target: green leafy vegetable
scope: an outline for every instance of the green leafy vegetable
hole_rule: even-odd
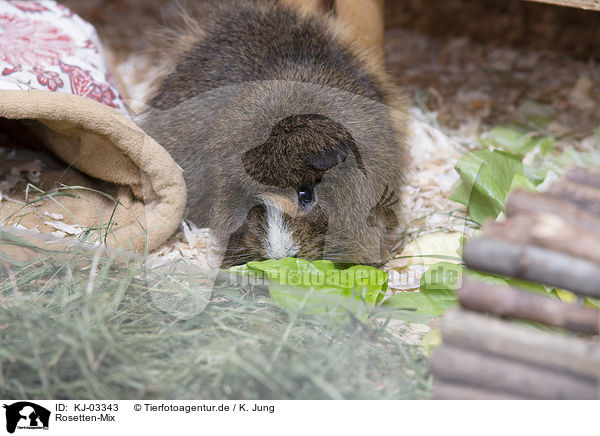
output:
[[[552,106],[527,99],[524,99],[516,111],[516,121],[525,127],[534,129],[536,130],[546,128],[555,117],[556,111]]]
[[[384,304],[401,309],[411,309],[437,316],[442,314],[447,308],[457,305],[457,301],[455,291],[459,283],[463,269],[462,265],[446,262],[439,262],[430,267],[422,276],[419,292],[400,292],[387,299]]]
[[[479,272],[467,269],[464,266],[446,262],[440,262],[435,264],[424,273],[421,279],[419,292],[400,292],[386,300],[384,304],[401,309],[411,309],[437,316],[442,314],[446,309],[457,305],[456,291],[461,281],[463,275],[488,284],[514,287],[529,291],[552,296],[558,298],[556,290],[547,286],[517,279],[502,277],[496,275]]]
[[[483,146],[497,149],[501,149],[515,154],[521,156],[538,147],[543,156],[552,148],[556,141],[554,137],[535,134],[519,127],[507,126],[498,126],[493,128],[480,137],[479,141]]]
[[[231,268],[232,271],[254,275],[263,275],[269,279],[269,291],[273,299],[288,311],[294,312],[302,309],[306,313],[320,313],[336,311],[343,313],[350,311],[360,316],[364,315],[368,309],[381,301],[387,289],[388,276],[385,272],[369,266],[359,265],[344,269],[337,269],[332,262],[327,260],[318,260],[311,262],[305,260],[292,258],[253,261],[243,266]]]
[[[559,152],[554,146],[556,141],[554,137],[542,135],[538,132],[547,126],[555,115],[553,108],[531,101],[526,101],[517,109],[519,126],[496,126],[479,138],[481,145],[495,150],[478,150],[467,154],[458,161],[455,167],[460,176],[462,182],[452,194],[451,199],[467,206],[471,219],[481,225],[486,219],[496,219],[504,209],[506,198],[510,192],[518,188],[533,190],[542,182],[548,183],[560,176],[567,165],[600,166],[600,153],[580,153],[571,147]],[[455,304],[450,288],[445,288],[438,278],[448,274],[463,273],[481,281],[498,285],[515,287],[564,299],[574,298],[569,294],[547,286],[529,282],[466,270],[456,265],[440,263],[433,266],[422,278],[420,292],[413,295],[398,294],[392,301],[398,307],[411,306],[432,313],[440,313],[448,306]],[[523,165],[522,160],[526,153],[532,165]],[[588,299],[585,304],[593,306],[599,303]],[[600,130],[594,133],[600,139]],[[442,268],[441,272],[434,270]],[[536,130],[528,131],[531,127]]]
[[[596,152],[582,152],[577,150],[572,147],[568,147],[561,152],[550,153],[544,156],[538,153],[533,156],[532,164],[524,168],[524,174],[537,185],[541,181],[545,180],[548,175],[552,172],[557,177],[562,174],[565,168],[571,165],[591,167],[596,167],[600,166],[600,153]]]
[[[488,218],[495,219],[504,208],[505,199],[510,190],[516,176],[523,177],[523,166],[519,156],[501,151],[478,150],[467,154],[457,162],[456,169],[463,183],[452,194],[451,199],[467,206],[472,219],[481,225]],[[523,185],[523,179],[518,179],[516,183]]]
[[[526,176],[519,174],[515,174],[512,181],[508,191],[509,193],[516,189],[536,190],[534,185]]]
[[[478,150],[467,154],[458,161],[455,167],[461,178],[462,182],[452,194],[451,199],[467,206],[471,218],[480,225],[487,219],[495,219],[503,210],[507,194],[517,188],[532,190],[549,177],[557,178],[568,165],[591,166],[600,166],[600,154],[593,152],[581,153],[571,147],[559,152],[554,146],[556,141],[554,137],[541,135],[535,131],[528,131],[524,128],[512,126],[496,126],[479,138],[481,144],[494,150]],[[544,126],[551,118],[551,114],[541,105],[532,104],[524,108],[524,114],[530,116],[525,124]],[[530,153],[531,165],[523,165],[522,158],[526,153]],[[536,121],[538,115],[543,118]]]
[[[469,153],[461,158],[455,167],[463,182],[452,195],[451,199],[467,206],[472,219],[481,225],[485,219],[495,219],[504,208],[504,204],[507,194],[516,188],[533,189],[544,181],[549,172],[559,173],[556,165],[542,165],[540,161],[557,160],[552,155],[556,139],[518,126],[495,126],[479,138],[480,145],[494,150],[480,150]],[[523,124],[529,127],[544,128],[554,116],[554,112],[546,106],[533,102],[528,102],[519,109]],[[534,166],[525,166],[521,163],[524,155],[531,152],[531,158],[537,161]]]
[[[586,298],[586,304],[587,302],[590,307],[600,308],[600,299],[589,297]]]

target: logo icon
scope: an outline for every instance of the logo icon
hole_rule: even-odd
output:
[[[11,405],[2,405],[6,410],[6,428],[9,433],[14,433],[16,429],[48,429],[50,416],[51,412],[43,407],[31,402],[22,401],[14,403]]]

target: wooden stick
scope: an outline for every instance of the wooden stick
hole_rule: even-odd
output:
[[[463,383],[491,390],[497,390],[538,399],[599,399],[599,388],[597,380],[588,378],[574,376],[539,366],[525,364],[487,354],[444,345],[435,350],[430,360],[430,367],[435,376],[445,382]]]
[[[470,268],[547,284],[548,285],[569,290],[579,294],[599,298],[600,294],[600,266],[588,260],[578,258],[561,253],[532,246],[522,246],[512,243],[494,239],[484,238],[477,238],[466,243],[463,252],[463,258],[466,265]]]
[[[572,167],[565,172],[564,179],[578,184],[593,187],[600,188],[600,169],[596,168],[576,167]]]
[[[600,265],[600,236],[596,233],[592,233],[581,230],[555,215],[547,214],[521,214],[512,216],[503,222],[495,222],[485,225],[482,230],[485,237],[500,239],[522,245],[534,245],[590,260]]]
[[[590,308],[579,307],[547,296],[519,290],[505,286],[492,285],[479,281],[464,278],[461,287],[457,293],[460,304],[464,307],[475,311],[492,313],[502,316],[534,321],[553,326],[589,334],[598,334],[600,326],[600,311]]]
[[[595,343],[572,337],[568,337],[545,332],[526,326],[520,325],[461,309],[447,310],[442,319],[441,326],[444,343],[461,348],[469,349],[497,355],[533,364],[544,366],[561,371],[567,371],[574,375],[600,379],[600,343]]]
[[[385,29],[384,16],[384,0],[335,0],[335,11],[340,20],[346,24],[352,29],[354,37],[359,47],[367,51],[381,68],[385,65],[384,42],[384,33]]]
[[[553,4],[557,5],[570,7],[583,9],[596,10],[600,10],[600,1],[596,0],[528,0],[530,1]]]
[[[567,201],[541,194],[523,190],[517,190],[508,197],[505,209],[506,215],[510,217],[524,213],[537,213],[552,214],[557,216],[572,225],[579,228],[584,231],[592,233],[597,233],[600,228],[600,218],[596,215],[588,211],[581,210],[575,205]]]
[[[582,209],[590,212],[596,215],[600,215],[600,189],[593,187],[579,184],[565,180],[563,180],[551,186],[546,194],[556,198],[568,201],[573,204]]]
[[[437,382],[434,388],[434,399],[443,400],[522,400],[529,399],[531,398],[510,393],[486,389],[478,387],[459,384],[448,382]]]
[[[299,10],[305,12],[316,14],[324,12],[323,7],[323,2],[320,0],[280,0],[282,3],[298,9]]]

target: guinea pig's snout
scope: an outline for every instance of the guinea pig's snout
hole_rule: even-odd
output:
[[[265,253],[267,258],[273,258],[278,259],[297,256],[300,250],[300,241],[296,241],[294,237],[293,224],[293,218],[284,211],[289,208],[284,202],[268,199],[265,203],[264,207],[265,213],[265,229],[263,243]]]
[[[318,205],[312,207],[308,213],[306,211],[300,212],[297,205],[293,205],[291,201],[284,197],[276,197],[275,201],[268,199],[265,203],[265,230],[263,244],[267,258],[297,257],[308,260],[322,259],[328,223],[328,216]]]
[[[291,210],[292,206],[284,197],[266,196],[260,199],[263,203],[255,206],[249,211],[243,224],[234,232],[230,235],[222,262],[223,268],[245,263],[252,260],[260,260],[273,258],[278,259],[298,256],[301,251],[300,239],[298,234],[295,230],[295,219]]]

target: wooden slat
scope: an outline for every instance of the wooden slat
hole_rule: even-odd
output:
[[[516,394],[503,392],[496,390],[491,390],[479,387],[466,385],[467,384],[458,384],[450,382],[439,382],[435,384],[434,399],[443,400],[519,400],[530,399],[529,397],[521,396]]]
[[[565,336],[547,332],[527,326],[462,309],[451,309],[446,312],[441,322],[442,335],[444,344],[486,353],[513,360],[546,367],[564,373],[569,373],[585,377],[594,378],[600,382],[600,343],[571,336]]]
[[[594,10],[600,11],[600,0],[528,0],[530,1],[534,1],[536,2],[553,4],[570,7],[583,9]]]
[[[480,312],[497,314],[501,316],[540,322],[545,324],[570,330],[594,335],[599,333],[600,325],[600,310],[570,304],[548,296],[519,290],[511,287],[488,284],[480,281],[463,278],[462,285],[457,293],[459,301],[462,307]],[[598,371],[600,371],[600,362],[598,362]]]
[[[465,349],[444,344],[435,349],[429,362],[430,368],[439,382],[474,386],[491,391],[499,391],[520,396],[530,397],[534,399],[599,399],[599,388],[598,381],[594,378],[576,376],[537,365],[533,365],[477,351]]]
[[[597,281],[600,276],[600,265],[585,259],[567,255],[557,251],[544,249],[533,246],[524,246],[495,239],[487,238],[476,238],[465,244],[463,252],[463,260],[468,268],[536,282],[571,291],[582,295],[600,298],[600,288]]]
[[[384,43],[385,15],[384,0],[335,0],[335,11],[340,20],[351,28],[358,47],[364,50],[371,55],[371,59],[376,62],[379,67],[385,65]]]

